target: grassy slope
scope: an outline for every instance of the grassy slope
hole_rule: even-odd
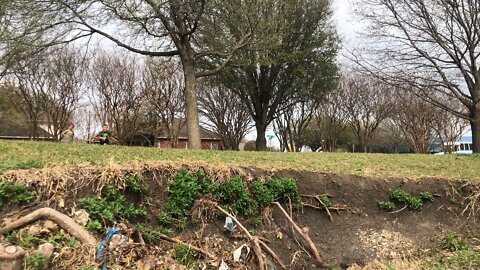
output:
[[[171,149],[167,150],[151,148],[73,144],[64,144],[44,142],[10,141],[0,140],[0,172],[10,169],[49,166],[61,164],[78,164],[82,163],[97,164],[106,164],[113,163],[126,164],[130,162],[136,162],[162,160],[179,161],[203,161],[213,164],[234,164],[244,166],[254,166],[264,168],[281,168],[323,172],[334,172],[368,176],[396,176],[414,178],[429,176],[457,179],[475,179],[480,180],[480,155],[426,155],[404,154],[313,153],[248,152],[218,151],[199,151]]]

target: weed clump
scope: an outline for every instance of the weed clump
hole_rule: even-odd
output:
[[[421,211],[424,202],[429,202],[433,201],[433,197],[432,193],[428,192],[420,192],[418,196],[415,196],[401,189],[395,189],[389,193],[390,200],[386,201],[378,201],[380,209],[388,211],[393,211],[396,205],[402,204],[406,207],[408,206],[412,211],[417,212]]]
[[[146,191],[147,187],[138,176],[126,177],[126,186],[123,190],[118,187],[109,185],[102,189],[100,198],[90,196],[79,199],[80,205],[90,214],[90,220],[86,226],[87,229],[91,231],[99,231],[102,227],[102,223],[112,224],[117,218],[124,218],[131,221],[148,217],[148,213],[145,209],[127,201],[126,195],[127,191],[136,194],[140,194]]]
[[[7,182],[0,178],[0,209],[2,209],[4,205],[11,203],[18,203],[18,204],[31,202],[35,197],[35,191],[29,191],[25,185],[20,183]]]
[[[188,222],[189,213],[192,206],[196,199],[207,196],[215,200],[225,208],[230,210],[233,214],[239,214],[255,218],[261,209],[267,207],[273,202],[278,200],[291,201],[293,205],[300,205],[300,198],[295,180],[290,178],[272,178],[264,181],[260,180],[251,181],[248,185],[240,176],[233,176],[225,182],[219,183],[213,183],[209,177],[202,170],[192,173],[183,169],[178,172],[176,176],[168,182],[169,191],[169,195],[162,211],[158,217],[159,221],[165,225],[173,225],[180,229],[185,228]]]

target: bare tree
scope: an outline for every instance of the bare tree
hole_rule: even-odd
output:
[[[274,128],[278,137],[279,137],[281,145],[281,150],[289,149],[289,151],[297,152],[305,144],[306,140],[305,135],[308,127],[315,114],[316,101],[310,100],[312,101],[306,101],[300,102],[282,112],[276,116],[274,123]]]
[[[17,103],[17,108],[23,112],[29,124],[30,135],[33,139],[38,137],[39,121],[46,122],[46,129],[52,136],[52,138],[58,140],[62,131],[72,119],[73,113],[77,109],[82,90],[83,73],[84,69],[82,59],[74,53],[75,48],[63,48],[55,50],[46,50],[25,61],[20,61],[11,69],[12,73],[7,78],[12,88],[12,102]]]
[[[415,153],[427,153],[434,142],[436,133],[433,127],[436,120],[441,117],[438,113],[438,108],[426,102],[410,92],[406,91],[397,90],[394,96],[396,103],[395,115],[391,118],[395,124],[400,129],[401,133],[408,143],[411,149]]]
[[[83,58],[79,57],[74,48],[65,48],[55,51],[49,51],[48,58],[45,59],[48,71],[47,78],[49,82],[49,87],[45,89],[46,103],[44,110],[47,117],[49,132],[54,138],[59,139],[61,133],[73,119],[74,112],[79,108],[79,101],[82,94],[82,88],[86,71],[85,68],[85,62]]]
[[[184,85],[184,79],[181,73],[180,63],[176,61],[162,61],[154,59],[147,59],[143,77],[143,83],[144,93],[150,108],[154,116],[154,132],[157,136],[160,132],[165,131],[171,143],[172,148],[178,148],[179,131],[185,124],[185,106],[183,93]]]
[[[26,43],[31,40],[35,40],[38,46],[48,46],[98,35],[111,41],[120,47],[138,54],[156,57],[169,57],[178,55],[182,64],[185,85],[184,98],[186,105],[189,147],[193,149],[201,149],[196,89],[196,78],[216,73],[223,68],[237,50],[249,42],[251,34],[251,21],[246,11],[251,2],[197,0],[193,1],[149,0],[129,0],[125,1],[109,0],[18,0],[5,2],[3,8],[12,19],[7,21],[7,33],[11,35],[12,44],[19,42]],[[238,21],[248,21],[233,35],[219,26],[220,16],[232,16]],[[222,62],[206,69],[201,68],[198,62],[211,60],[218,59]],[[206,39],[202,39],[207,33],[216,34]],[[204,43],[199,43],[199,40],[213,43],[208,46]],[[44,38],[39,40],[34,38],[39,36]],[[116,25],[115,30],[112,29],[111,25]]]
[[[230,150],[239,150],[239,144],[252,128],[252,121],[247,107],[245,106],[237,95],[223,85],[217,84],[211,81],[209,82],[205,81],[199,90],[199,96],[200,112],[205,118],[204,125],[214,132],[220,135],[223,149]]]
[[[347,126],[348,114],[344,105],[345,99],[345,94],[346,90],[345,87],[339,87],[326,94],[323,102],[316,107],[314,122],[315,124],[315,129],[319,136],[319,143],[324,151],[334,152],[337,148],[337,143],[340,136]]]
[[[344,103],[345,109],[348,114],[348,123],[356,135],[360,151],[367,152],[367,145],[371,139],[375,131],[382,122],[392,114],[393,106],[389,93],[391,87],[373,77],[366,77],[359,74],[349,74],[341,79],[340,86],[345,90],[345,99]]]
[[[429,102],[449,112],[470,122],[473,140],[473,152],[480,152],[480,69],[478,65],[480,54],[480,15],[480,0],[364,0],[365,5],[364,15],[372,24],[370,35],[375,38],[376,45],[373,52],[368,55],[372,60],[356,59],[363,67],[371,73],[380,76],[390,83],[401,86],[406,82],[414,83],[411,90]],[[451,107],[445,101],[456,98],[463,106],[460,110]]]
[[[143,97],[142,88],[140,84],[139,64],[135,58],[119,55],[103,53],[96,56],[92,64],[90,79],[90,93],[92,104],[95,108],[98,119],[103,123],[109,123],[113,127],[114,135],[120,144],[125,144],[138,129],[138,122],[142,105]]]

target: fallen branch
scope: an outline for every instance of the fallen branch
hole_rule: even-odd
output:
[[[226,215],[233,219],[235,222],[242,230],[253,243],[253,249],[255,253],[258,260],[260,270],[267,270],[266,265],[263,259],[262,252],[260,246],[260,242],[257,237],[252,236],[249,232],[236,218],[221,207],[217,205],[216,204],[216,208]]]
[[[328,216],[331,223],[333,223],[333,218],[327,206],[323,201],[318,198],[317,197],[318,202],[323,206],[326,211]]]
[[[307,244],[312,254],[312,255],[317,262],[322,265],[323,263],[319,253],[313,242],[309,236],[308,233],[304,233],[300,227],[296,224],[284,209],[278,202],[273,202],[279,209],[286,218],[293,226],[297,232],[301,235]]]
[[[270,249],[271,248],[262,241],[259,241],[260,245],[262,245],[263,248],[276,260],[282,269],[287,269],[284,263],[283,262],[274,251]]]
[[[331,214],[330,216],[330,211],[336,211],[339,215],[339,211],[344,210],[346,210],[346,208],[340,207],[321,207],[307,203],[302,202],[301,205],[304,206],[319,210],[326,210],[329,215],[330,221],[332,221]]]
[[[313,194],[300,194],[301,197],[312,198],[317,198],[321,196],[327,196],[329,198],[335,198],[332,195],[328,194],[314,195],[316,194],[311,195]]]
[[[92,249],[96,247],[97,241],[85,228],[77,223],[72,219],[66,215],[59,212],[51,208],[41,208],[30,213],[16,220],[6,224],[2,229],[4,231],[10,231],[27,225],[36,221],[40,219],[47,219],[52,221],[56,223],[65,230],[71,235],[75,237],[84,244],[88,247]]]

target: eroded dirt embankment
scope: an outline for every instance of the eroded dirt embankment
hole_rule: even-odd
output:
[[[326,173],[318,173],[289,170],[268,171],[254,168],[228,167],[214,167],[203,164],[188,164],[190,171],[201,167],[211,176],[213,181],[223,181],[233,174],[242,176],[246,180],[271,177],[290,177],[296,179],[300,195],[329,194],[332,206],[343,209],[337,212],[332,210],[332,223],[325,211],[306,207],[293,211],[294,220],[302,228],[306,228],[325,262],[330,265],[337,265],[345,268],[351,265],[365,265],[374,260],[388,260],[416,258],[429,254],[438,248],[439,238],[448,231],[466,235],[478,229],[473,213],[477,210],[475,204],[479,188],[476,184],[457,181],[431,178],[412,180],[397,178],[375,178]],[[153,199],[148,209],[153,217],[157,215],[168,194],[167,180],[174,176],[182,164],[164,163],[132,167],[132,168],[112,166],[106,167],[74,166],[5,172],[2,177],[7,181],[22,182],[35,189],[38,195],[35,203],[20,208],[14,205],[4,207],[0,214],[1,219],[15,217],[39,207],[51,207],[70,215],[78,208],[77,200],[88,195],[99,194],[102,187],[108,185],[125,186],[124,176],[141,173],[149,188],[148,195]],[[256,234],[269,240],[270,246],[284,261],[290,269],[310,269],[319,268],[308,255],[308,250],[302,245],[298,235],[293,233],[291,227],[277,209],[273,208],[262,213],[262,225],[254,224],[251,219],[241,219],[249,229],[254,230]],[[245,265],[232,262],[231,252],[247,240],[228,237],[223,231],[224,216],[218,213],[212,214],[200,222],[198,218],[192,219],[189,228],[175,235],[180,239],[198,246],[223,258],[233,269],[244,269]],[[435,195],[433,202],[425,203],[421,211],[414,212],[407,208],[395,213],[390,213],[379,208],[378,201],[387,200],[390,191],[399,188],[415,195],[425,190]],[[167,258],[162,263],[173,266],[172,244],[162,244],[161,248],[152,244],[152,250],[138,252],[133,260],[138,260],[143,256],[163,256]],[[146,222],[156,227],[156,217]],[[252,261],[244,263],[252,269],[256,269]],[[64,267],[59,264],[56,269]]]

